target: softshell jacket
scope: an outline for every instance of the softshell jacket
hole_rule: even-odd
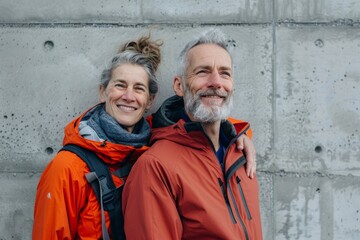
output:
[[[236,149],[235,140],[248,129],[249,125],[245,122],[235,124],[240,131],[238,135],[229,129],[229,125],[225,121],[222,125],[222,132],[230,138],[230,142],[224,156],[224,165],[222,166],[217,159],[213,145],[202,129],[201,124],[180,119],[176,123],[166,127],[152,129],[151,148],[140,157],[131,171],[123,192],[123,210],[125,222],[125,231],[127,239],[228,239],[258,240],[262,239],[262,231],[260,214],[257,176],[253,179],[247,177],[244,165],[246,160],[242,152]],[[153,119],[153,128],[168,123],[169,116],[162,116],[166,111],[160,109]],[[170,117],[176,117],[180,115],[176,112],[178,100],[171,99],[162,106],[173,109]]]
[[[85,162],[73,153],[66,151],[60,151],[48,165],[44,171],[38,184],[34,212],[34,223],[32,237],[33,240],[42,240],[89,239],[93,240],[98,239],[102,239],[101,218],[101,209],[95,194],[91,186],[86,180],[85,175],[89,170]],[[63,144],[74,144],[90,150],[94,152],[114,170],[118,169],[126,158],[130,161],[139,157],[148,147],[135,148],[131,146],[126,146],[109,142],[98,142],[85,139],[79,133],[79,125],[80,121],[86,113],[75,119],[66,126]],[[119,186],[123,184],[124,180],[113,176],[115,185]],[[108,231],[110,231],[110,221],[107,213],[105,210]]]

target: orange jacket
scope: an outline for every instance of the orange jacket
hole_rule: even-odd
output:
[[[101,209],[91,185],[87,181],[84,175],[90,171],[85,162],[78,157],[73,153],[65,151],[60,151],[48,165],[44,171],[38,184],[35,203],[34,214],[34,222],[32,236],[33,240],[97,239],[102,239],[101,224]],[[86,112],[79,117],[75,119],[66,126],[63,144],[75,144],[94,152],[108,164],[114,171],[130,152],[135,159],[145,151],[148,147],[135,148],[130,146],[126,146],[109,142],[103,143],[85,139],[79,135],[79,124]],[[123,185],[123,180],[113,176],[114,181],[117,186]],[[109,218],[105,210],[108,230],[110,227]]]
[[[223,170],[219,163],[212,144],[197,123],[186,123],[180,119],[176,124],[166,127],[152,129],[152,147],[141,156],[133,167],[123,191],[123,208],[126,238],[131,240],[146,239],[226,239],[261,240],[262,236],[257,178],[251,179],[247,177],[244,165],[246,161],[241,151],[237,151],[235,141],[238,136],[232,139],[225,153]],[[238,122],[236,126],[238,131],[243,132],[248,128],[248,124]]]

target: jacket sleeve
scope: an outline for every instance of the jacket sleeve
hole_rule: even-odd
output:
[[[32,236],[32,240],[45,240],[52,239],[57,240],[74,239],[78,223],[78,217],[80,209],[81,201],[84,197],[83,189],[79,183],[80,176],[67,160],[61,158],[58,154],[49,164],[44,171],[39,181],[36,195],[34,211],[34,220]]]
[[[181,220],[177,211],[176,202],[176,194],[174,188],[174,184],[170,177],[169,171],[152,155],[144,153],[135,164],[124,187],[123,198],[123,209],[126,239],[170,239],[174,240],[181,239],[182,235],[182,227]]]

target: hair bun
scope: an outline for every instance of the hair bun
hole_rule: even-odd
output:
[[[141,37],[138,39],[134,41],[130,41],[126,43],[119,49],[118,53],[120,53],[126,51],[131,51],[136,52],[142,54],[147,58],[148,58],[152,65],[155,71],[156,71],[161,61],[161,57],[160,46],[162,46],[163,42],[159,40],[153,41],[151,38],[150,34],[147,36]]]

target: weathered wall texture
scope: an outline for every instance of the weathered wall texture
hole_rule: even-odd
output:
[[[109,58],[116,50],[120,43],[151,31],[153,36],[164,40],[164,58],[159,73],[161,89],[154,110],[160,105],[161,101],[172,94],[171,84],[176,64],[175,60],[182,46],[196,33],[210,27],[219,27],[232,38],[235,48],[236,74],[237,78],[234,117],[245,119],[251,122],[254,133],[254,140],[257,150],[258,172],[261,188],[261,204],[264,240],[316,239],[327,240],[338,239],[355,240],[360,239],[360,32],[360,0],[229,0],[225,1],[189,0],[180,1],[168,0],[126,0],[50,1],[42,0],[24,1],[0,0],[0,180],[1,184],[0,201],[0,240],[31,239],[33,205],[37,182],[44,167],[60,148],[63,136],[63,127],[74,117],[97,102],[97,87],[100,73]]]

